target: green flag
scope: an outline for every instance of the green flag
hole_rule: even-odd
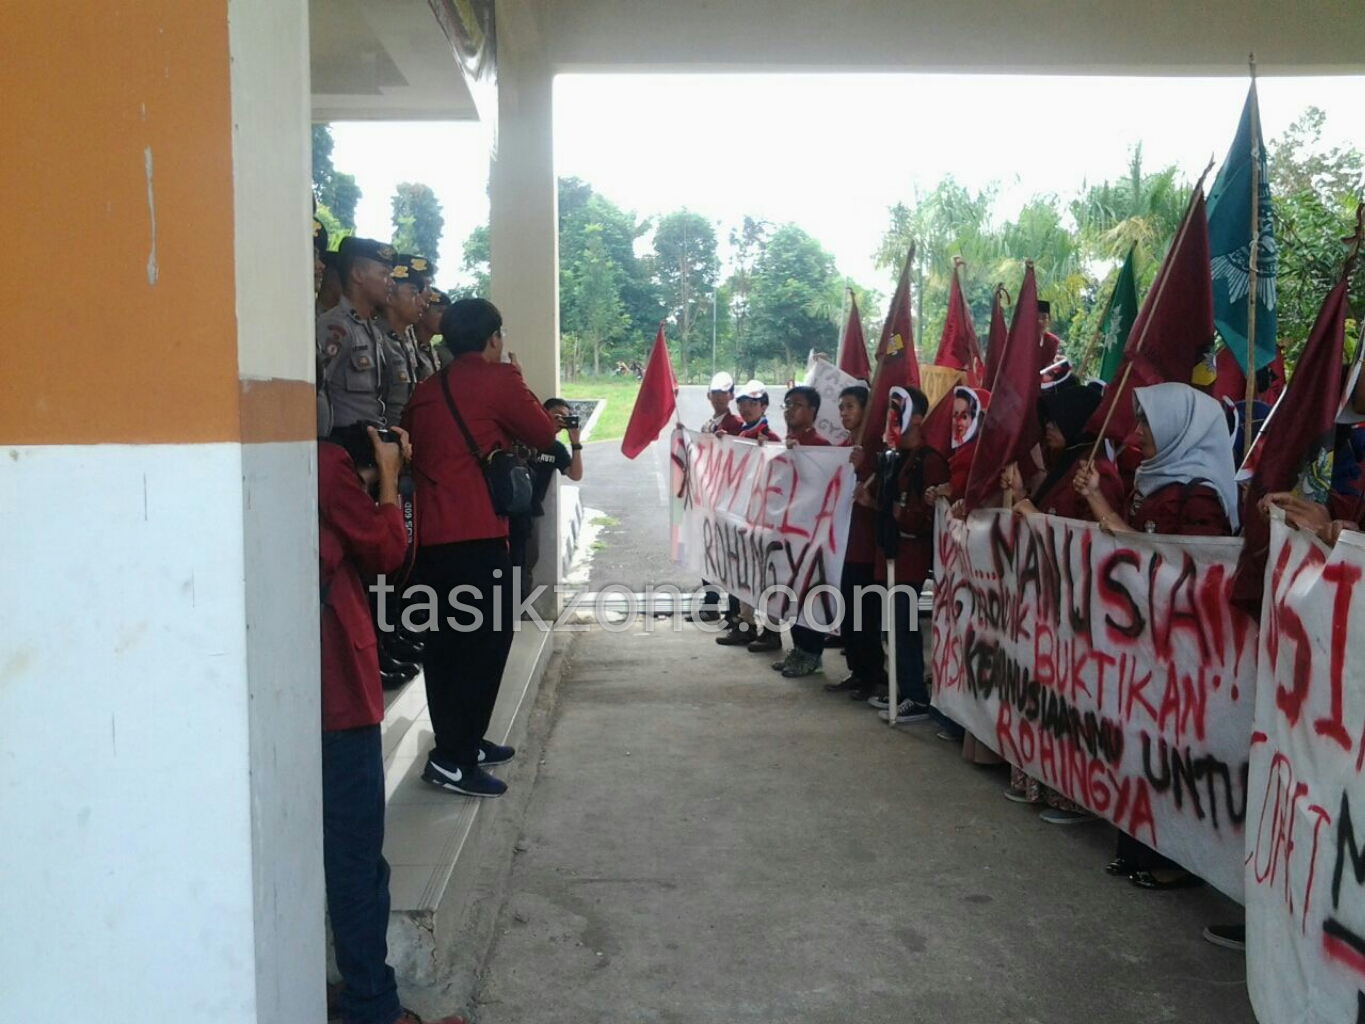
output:
[[[1130,248],[1121,268],[1099,329],[1101,352],[1099,379],[1111,383],[1118,370],[1124,349],[1139,308],[1133,264],[1134,250]]]
[[[1252,164],[1257,166],[1257,267],[1255,333],[1255,371],[1275,359],[1277,351],[1276,285],[1278,254],[1274,237],[1270,187],[1265,149],[1262,144],[1256,85],[1252,82],[1235,138],[1209,194],[1207,201],[1215,325],[1244,374],[1249,372],[1246,364],[1252,240]]]

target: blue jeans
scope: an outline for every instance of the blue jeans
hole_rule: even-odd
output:
[[[898,699],[903,701],[908,699],[915,703],[928,705],[930,699],[924,676],[925,665],[922,634],[918,628],[918,601],[910,595],[899,591],[894,594],[894,628],[896,632],[897,657],[896,672]]]
[[[342,1019],[348,1024],[393,1024],[401,1012],[394,973],[387,961],[386,933],[390,911],[389,868],[382,854],[384,834],[384,783],[380,729],[379,725],[350,730],[326,731],[322,733],[322,762],[325,884],[337,962],[344,986],[341,996]]]

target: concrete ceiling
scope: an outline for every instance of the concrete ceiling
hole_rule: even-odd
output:
[[[320,122],[351,120],[477,120],[477,113],[452,50],[426,0],[309,0],[313,120]]]

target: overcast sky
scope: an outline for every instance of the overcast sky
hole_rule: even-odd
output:
[[[721,221],[721,238],[747,214],[776,222],[796,221],[835,255],[840,271],[887,294],[890,273],[874,269],[872,257],[888,221],[887,208],[933,186],[946,172],[973,189],[1001,183],[1000,216],[1010,216],[1032,195],[1055,192],[1067,198],[1083,184],[1122,175],[1132,145],[1141,141],[1148,170],[1174,163],[1193,179],[1211,157],[1222,161],[1246,97],[1246,80],[935,75],[574,75],[556,80],[555,147],[558,175],[582,177],[615,203],[644,217],[684,207]],[[364,194],[356,214],[359,233],[387,239],[391,235],[390,198],[399,181],[423,181],[433,186],[445,208],[440,283],[456,281],[464,237],[487,218],[487,139],[475,124],[335,124],[335,167],[355,175]],[[1310,104],[1327,112],[1326,141],[1365,147],[1365,78],[1262,79],[1259,88],[1264,135],[1275,138]]]

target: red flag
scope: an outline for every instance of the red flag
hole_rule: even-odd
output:
[[[982,387],[985,370],[978,342],[961,288],[958,272],[961,260],[956,258],[946,318],[934,364],[964,371],[967,387]]]
[[[1294,489],[1307,467],[1320,489],[1319,501],[1330,488],[1335,422],[1343,401],[1342,361],[1351,263],[1324,301],[1294,373],[1244,461],[1244,471],[1249,471],[1250,482],[1243,492],[1241,510],[1244,544],[1234,580],[1233,595],[1238,603],[1259,611],[1269,544],[1269,524],[1256,507],[1265,494]]]
[[[840,342],[837,361],[839,369],[860,381],[868,382],[872,377],[861,320],[855,298],[850,291],[850,310]]]
[[[676,408],[675,391],[676,384],[665,342],[663,325],[660,324],[637,397],[621,445],[621,451],[629,459],[634,459],[655,440],[672,419]]]
[[[907,255],[881,334],[876,353],[876,367],[871,383],[869,401],[860,433],[860,445],[875,446],[886,423],[889,390],[895,386],[919,388],[920,374],[914,347],[909,275],[914,253],[913,247]]]
[[[992,495],[998,492],[1001,473],[1008,464],[1028,456],[1040,438],[1041,430],[1037,412],[1043,358],[1047,352],[1039,343],[1040,337],[1035,273],[1030,260],[1020,288],[1008,336],[993,385],[989,410],[982,425],[965,496],[968,509],[979,507]]]
[[[1245,377],[1233,353],[1225,347],[1221,347],[1215,357],[1216,378],[1211,389],[1212,396],[1221,400],[1226,397],[1233,402],[1245,402]],[[1278,347],[1276,358],[1258,373],[1258,387],[1261,382],[1260,378],[1263,373],[1268,377],[1266,389],[1257,393],[1256,399],[1273,406],[1284,390],[1286,374],[1284,363],[1284,350]]]
[[[993,388],[1004,353],[1008,336],[1008,331],[1003,310],[1004,303],[1008,301],[1008,295],[1002,282],[996,288],[992,298],[992,312],[988,335],[988,341],[983,383],[988,390]]]
[[[1213,302],[1207,219],[1202,175],[1193,191],[1175,239],[1135,319],[1118,370],[1086,430],[1121,441],[1130,438],[1136,425],[1132,394],[1135,388],[1165,382],[1191,383],[1192,374],[1214,337]]]

